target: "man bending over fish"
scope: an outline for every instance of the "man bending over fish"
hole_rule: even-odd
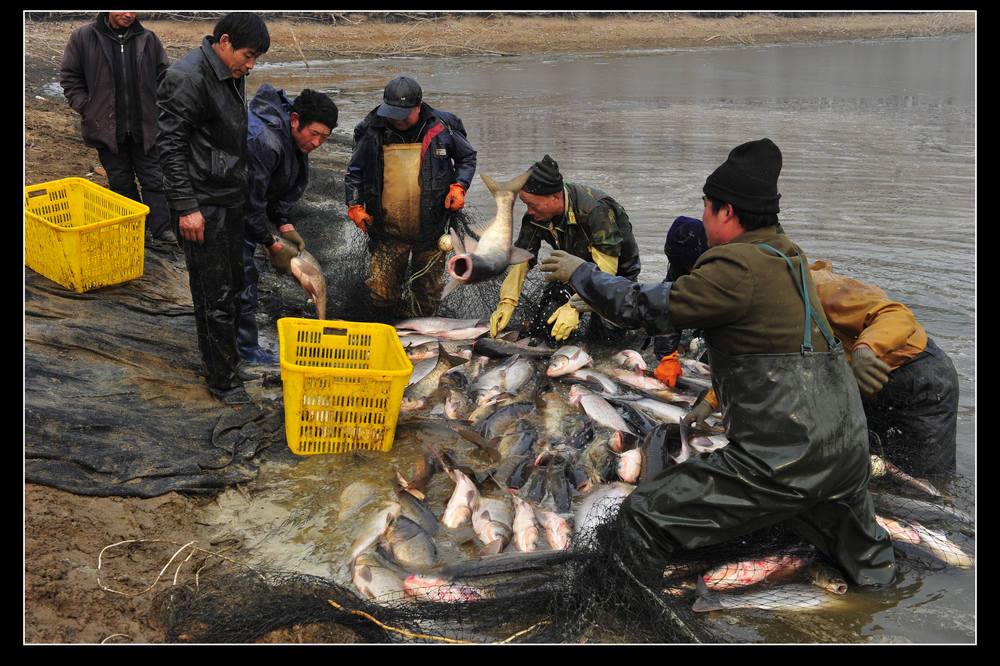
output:
[[[639,252],[628,216],[620,204],[604,192],[584,185],[564,182],[557,164],[548,154],[534,164],[519,196],[527,207],[515,246],[537,256],[543,240],[553,248],[593,262],[604,272],[634,281],[641,271]],[[507,326],[516,307],[528,271],[535,263],[531,260],[512,266],[502,284],[498,305],[491,317],[491,337]],[[564,340],[579,327],[580,312],[567,296],[566,302],[555,311],[547,323],[553,324],[551,332],[554,340]]]
[[[254,256],[258,242],[266,247],[276,268],[300,278],[299,263],[304,262],[308,269],[318,273],[318,264],[305,253],[305,243],[289,218],[290,211],[299,200],[307,187],[309,174],[308,154],[323,144],[337,125],[339,109],[327,95],[305,88],[292,102],[284,92],[264,82],[250,103],[248,117],[247,168],[249,187],[244,246],[244,283],[237,326],[237,344],[240,356],[245,361],[260,363],[277,363],[278,359],[259,346],[256,320],[258,271]],[[314,300],[318,313],[324,312],[325,304],[319,302],[320,295],[325,300],[325,290],[315,287],[323,277],[312,275],[302,283]]]
[[[709,347],[713,385],[723,413],[728,445],[671,467],[637,487],[623,503],[616,525],[622,538],[622,557],[631,558],[636,574],[655,582],[672,552],[723,543],[782,521],[840,566],[857,585],[889,584],[895,579],[895,559],[888,534],[877,524],[868,485],[871,471],[865,415],[850,367],[824,313],[804,252],[778,229],[778,178],[782,164],[782,153],[769,138],[738,145],[705,182],[703,220],[709,249],[698,258],[690,273],[670,282],[642,284],[605,274],[595,265],[558,250],[539,264],[552,280],[569,281],[580,297],[602,315],[657,336],[673,328],[701,328]]]
[[[394,79],[384,88],[384,102],[371,111],[355,128],[353,153],[345,176],[346,200],[349,218],[369,237],[372,276],[367,282],[376,319],[388,323],[402,316],[432,316],[436,313],[444,286],[445,253],[438,248],[439,239],[447,232],[447,213],[461,210],[476,169],[477,152],[468,141],[462,120],[453,114],[433,108],[423,101],[421,86],[411,78],[402,76]],[[412,264],[413,313],[397,312],[408,264]]]

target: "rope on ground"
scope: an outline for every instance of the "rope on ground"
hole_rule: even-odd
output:
[[[477,641],[468,641],[424,634],[419,634],[386,625],[371,615],[363,611],[347,609],[333,601],[328,599],[328,603],[336,609],[366,618],[381,628],[411,638],[430,640],[446,643],[455,644],[477,644]],[[512,635],[507,638],[500,641],[491,642],[490,644],[506,644],[525,634],[535,630],[536,628],[549,623],[546,621],[542,621]]]
[[[262,580],[266,580],[263,574],[246,564],[225,556],[219,552],[207,550],[194,545],[194,541],[184,544],[172,555],[151,584],[139,592],[131,593],[114,589],[103,583],[101,577],[104,554],[110,549],[134,543],[163,543],[179,545],[175,542],[156,539],[129,539],[105,546],[101,551],[98,558],[97,572],[98,585],[102,590],[128,597],[135,597],[143,595],[156,587],[171,565],[185,550],[190,549],[189,553],[178,565],[174,573],[172,585],[177,585],[181,567],[199,552],[231,563],[248,569],[257,574]],[[206,567],[202,566],[196,571],[195,580],[197,585],[200,572]]]

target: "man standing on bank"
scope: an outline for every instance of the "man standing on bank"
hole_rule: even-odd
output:
[[[239,295],[244,283],[243,267],[244,225],[248,193],[246,164],[248,121],[245,78],[271,43],[265,22],[254,13],[236,12],[223,17],[202,44],[169,67],[157,92],[159,111],[158,148],[171,221],[184,249],[194,307],[199,347],[209,391],[227,405],[251,402],[243,387],[236,341],[236,324],[240,306]],[[268,250],[273,264],[281,268],[298,252],[295,246],[276,238]]]
[[[157,126],[156,89],[170,63],[158,37],[139,23],[135,12],[101,12],[93,22],[73,31],[65,50],[60,69],[60,82],[68,103],[81,117],[81,132],[86,145],[96,149],[112,191],[148,206],[150,210],[145,222],[147,239],[175,242],[174,234],[170,229],[160,167],[155,143]]]

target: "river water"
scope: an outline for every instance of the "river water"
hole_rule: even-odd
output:
[[[785,161],[780,180],[782,225],[813,259],[831,260],[838,272],[878,285],[908,307],[957,366],[961,391],[958,427],[958,475],[938,481],[967,508],[975,509],[976,437],[976,56],[974,34],[948,37],[768,46],[748,46],[547,56],[382,59],[258,65],[251,78],[251,89],[266,81],[295,95],[305,86],[332,94],[341,111],[341,131],[349,131],[380,101],[382,88],[393,76],[408,75],[420,81],[428,104],[460,115],[479,154],[479,172],[503,181],[520,173],[547,153],[557,161],[566,179],[603,189],[623,204],[630,216],[642,254],[642,281],[661,281],[668,265],[662,251],[666,229],[677,215],[701,217],[701,185],[733,146],[766,136],[779,144]],[[863,595],[849,609],[828,614],[822,624],[743,617],[738,628],[756,641],[969,643],[976,640],[976,572],[952,570],[907,577],[891,592]],[[344,530],[330,511],[342,486],[365,468],[410,468],[410,442],[403,437],[389,460],[308,460],[271,478],[271,489],[285,488],[285,499],[254,507],[261,543],[292,526],[300,559],[288,565],[327,573],[321,562],[332,554],[320,545]],[[492,216],[493,203],[481,181],[470,188],[468,206]],[[231,506],[227,521],[252,512]],[[525,210],[518,201],[514,219]]]

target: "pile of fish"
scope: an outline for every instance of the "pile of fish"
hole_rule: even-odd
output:
[[[682,419],[698,392],[710,384],[709,367],[683,356],[684,374],[673,389],[653,377],[639,351],[606,349],[597,359],[578,345],[550,348],[512,332],[490,339],[486,322],[469,319],[420,318],[397,323],[397,333],[415,368],[403,399],[400,423],[440,429],[439,442],[456,435],[473,454],[431,445],[412,471],[397,474],[396,500],[378,510],[352,544],[348,558],[354,584],[364,596],[382,603],[405,600],[452,602],[485,598],[488,587],[469,584],[470,572],[518,572],[554,553],[587,542],[597,524],[608,519],[636,485],[695,455],[727,445],[716,416],[709,420],[712,431],[691,434]],[[771,556],[700,571],[689,566],[664,572],[664,594],[696,594],[695,611],[748,607],[788,610],[823,607],[848,589],[841,577],[820,565],[812,554],[777,553]],[[887,512],[878,518],[894,540],[921,547],[952,566],[972,566],[972,560],[942,534]],[[439,538],[465,534],[475,554],[466,564],[444,561],[437,546]],[[430,508],[425,492],[433,475],[443,472],[453,489],[444,507]],[[874,466],[912,488],[934,489],[873,457]],[[772,587],[772,581],[803,574],[811,585],[791,582]],[[750,588],[752,594],[731,594],[735,588]]]

